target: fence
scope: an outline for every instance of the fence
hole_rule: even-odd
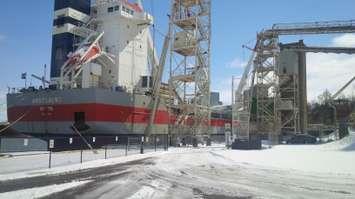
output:
[[[16,138],[0,137],[0,153],[16,152],[33,151],[47,151],[48,147],[48,145],[46,141],[41,139],[35,138]]]
[[[168,135],[153,135],[149,137],[137,136],[113,136],[91,137],[85,137],[87,144],[84,141],[77,137],[70,137],[64,138],[60,137],[48,139],[48,151],[39,151],[31,152],[27,151],[23,153],[8,153],[3,155],[11,157],[2,157],[0,160],[0,167],[1,169],[0,174],[22,171],[55,167],[86,162],[89,161],[101,159],[106,159],[137,154],[147,153],[157,151],[168,150]]]
[[[15,146],[13,146],[16,150],[5,153],[3,152],[3,157],[0,157],[0,175],[8,173],[31,170],[48,168],[81,163],[94,160],[102,159],[106,159],[150,152],[168,150],[168,145],[172,145],[177,140],[176,136],[160,135],[153,135],[148,137],[144,137],[141,135],[121,135],[117,136],[84,136],[85,140],[79,137],[56,137],[37,139],[39,138],[16,138]],[[224,135],[222,134],[210,135],[212,143],[224,143]],[[186,144],[191,145],[190,141],[193,139],[189,136],[183,136],[178,139],[181,144],[182,138],[185,138]],[[25,139],[28,139],[26,148],[18,145],[24,145]],[[40,146],[31,147],[35,145],[31,143],[41,143]],[[203,144],[204,138],[201,138],[201,144]],[[18,151],[25,151],[22,153],[18,153]],[[6,144],[9,146],[10,142]],[[5,142],[4,138],[1,139]],[[93,150],[90,149],[91,146]]]

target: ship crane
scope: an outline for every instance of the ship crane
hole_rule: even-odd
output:
[[[240,104],[243,100],[243,93],[247,88],[251,88],[248,94],[248,102],[255,97],[256,101],[255,125],[256,132],[265,132],[269,134],[269,140],[276,143],[283,127],[288,121],[281,123],[281,111],[280,104],[285,104],[280,94],[280,84],[284,83],[282,80],[282,75],[278,68],[278,61],[282,48],[302,53],[307,52],[341,53],[352,54],[355,52],[354,48],[337,47],[297,46],[298,45],[282,46],[279,42],[279,37],[289,35],[315,35],[328,34],[351,33],[355,33],[355,20],[349,20],[347,21],[330,21],[302,23],[284,23],[274,24],[271,29],[267,29],[257,34],[257,40],[249,62],[245,69],[243,76],[246,76],[241,79],[239,86],[235,94],[236,98],[233,101],[233,120],[239,119],[238,123],[245,123],[246,127],[242,128],[237,125],[233,127],[232,125],[233,133],[237,135],[242,134],[249,138],[249,130],[251,109],[250,105],[245,107],[243,111],[249,113],[249,117],[242,117],[239,110],[241,106]],[[292,119],[296,118],[300,110],[304,112],[304,107],[306,107],[305,95],[300,100],[299,107],[294,107],[294,115]],[[251,78],[250,85],[247,85],[247,80]],[[263,90],[270,91],[265,93]]]
[[[31,76],[36,79],[42,82],[43,88],[45,88],[45,85],[48,84],[49,86],[50,82],[51,81],[46,80],[44,76],[40,77],[34,74],[31,75]]]
[[[355,76],[353,77],[342,87],[331,97],[331,100],[333,100],[337,98],[351,83],[355,80]]]
[[[152,98],[151,105],[152,107],[149,114],[149,122],[147,127],[145,131],[145,135],[148,136],[151,134],[152,128],[153,125],[160,100],[160,93],[162,78],[167,55],[169,47],[171,30],[171,26],[169,24],[169,29],[167,34],[165,37],[162,50],[160,59],[158,65],[156,66],[155,73],[153,76],[153,80],[152,91]]]

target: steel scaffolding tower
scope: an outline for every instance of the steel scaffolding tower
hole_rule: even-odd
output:
[[[256,49],[257,55],[254,61],[254,75],[256,79],[255,86],[252,86],[255,93],[256,103],[256,128],[262,132],[269,133],[269,140],[273,140],[274,134],[279,134],[279,129],[276,128],[280,123],[278,115],[276,108],[277,100],[278,88],[276,84],[277,80],[277,61],[279,53],[278,46],[279,41],[277,37],[270,36],[262,34],[258,34],[258,41]]]
[[[301,42],[290,45],[279,46],[279,37],[283,35],[318,34],[351,33],[355,32],[355,20],[348,21],[329,21],[321,22],[276,24],[270,29],[264,30],[257,35],[257,40],[252,57],[253,61],[253,71],[251,77],[251,83],[250,92],[242,93],[242,89],[238,89],[236,93],[236,98],[234,102],[233,119],[240,120],[232,123],[236,130],[249,131],[241,133],[247,135],[250,133],[268,133],[271,143],[278,143],[278,137],[283,130],[290,132],[306,132],[307,123],[306,118],[307,113],[306,108],[307,101],[306,96],[306,79],[305,52],[348,53],[352,53],[352,48],[339,48],[307,47]],[[283,52],[292,53],[292,49],[294,53],[298,53],[297,59],[298,71],[293,72],[283,71],[281,56]],[[238,117],[241,107],[240,103],[241,99],[246,97],[250,101],[244,110],[250,111],[249,121],[246,122]],[[248,74],[250,70],[249,64],[245,70],[245,74]],[[241,86],[244,86],[246,80],[243,80]],[[242,123],[249,128],[242,128]],[[251,108],[254,104],[255,110]],[[252,121],[253,125],[247,123]]]
[[[350,33],[355,32],[355,23],[352,21],[332,21],[320,22],[285,24],[275,24],[272,29],[266,30],[258,35],[258,42],[255,49],[257,53],[254,66],[257,79],[255,86],[257,91],[256,95],[257,105],[257,117],[256,122],[258,131],[268,133],[270,142],[278,143],[278,137],[283,130],[291,132],[302,131],[303,134],[306,130],[306,121],[304,121],[306,117],[306,94],[305,85],[298,85],[301,81],[297,81],[300,77],[305,79],[305,69],[300,66],[305,67],[305,56],[304,52],[300,52],[298,56],[299,71],[293,74],[281,70],[281,66],[280,55],[281,51],[279,43],[279,36],[284,35],[315,34]],[[264,86],[266,90],[260,92],[257,90]],[[289,46],[295,46],[304,47],[303,43]]]
[[[211,0],[172,0],[172,10],[170,22],[172,26],[170,65],[170,74],[169,87],[171,99],[170,107],[170,111],[173,117],[173,123],[170,128],[171,134],[190,134],[195,135],[208,134],[209,130],[210,116],[210,64],[211,32]]]

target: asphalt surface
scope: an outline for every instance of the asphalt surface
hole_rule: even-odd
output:
[[[0,193],[20,190],[37,187],[48,186],[50,185],[68,183],[74,181],[80,181],[91,180],[91,183],[86,184],[85,189],[89,189],[96,186],[98,183],[101,184],[110,180],[118,178],[129,173],[129,168],[139,165],[151,164],[150,158],[140,159],[141,160],[132,161],[124,163],[101,167],[89,169],[80,170],[56,175],[47,175],[43,176],[20,179],[5,181],[0,181]],[[76,188],[72,190],[66,190],[64,195],[63,193],[51,195],[51,196],[47,198],[69,198],[70,195],[74,196],[81,193],[83,191],[82,188]]]

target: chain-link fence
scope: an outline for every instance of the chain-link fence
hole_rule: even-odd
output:
[[[0,159],[0,174],[22,171],[55,167],[80,163],[101,159],[105,159],[152,152],[168,150],[168,135],[153,135],[146,137],[139,135],[119,136],[94,136],[72,137],[56,137],[40,139],[45,142],[43,150],[30,150],[31,142],[29,139],[26,147],[11,146],[10,149],[18,149],[13,151],[2,153]],[[17,138],[17,141],[11,140],[15,145],[23,145],[23,140],[28,138]],[[20,149],[24,151],[19,152]]]

